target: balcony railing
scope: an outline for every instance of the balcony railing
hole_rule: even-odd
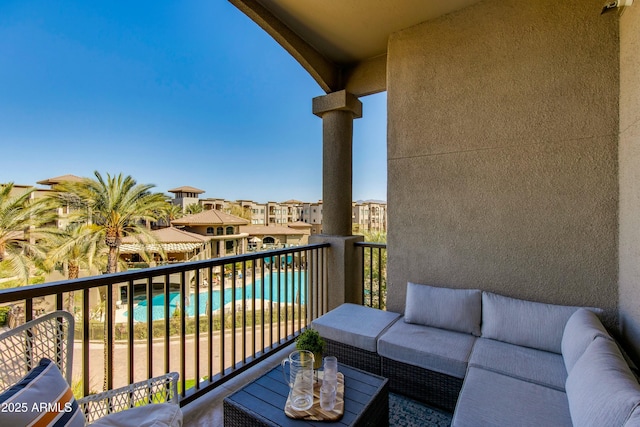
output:
[[[0,290],[0,305],[12,305],[15,313],[23,313],[23,322],[33,318],[35,310],[44,311],[66,309],[74,313],[76,320],[74,355],[74,393],[85,395],[101,390],[104,386],[109,389],[172,371],[180,372],[181,405],[189,402],[257,363],[270,353],[290,343],[297,334],[309,324],[311,317],[323,314],[326,310],[327,283],[326,276],[326,251],[330,244],[317,244],[292,248],[185,263],[24,287]]]
[[[362,304],[366,306],[382,309],[386,309],[387,272],[386,271],[387,264],[386,247],[386,243],[358,242],[356,246],[361,247],[363,252],[362,280],[363,284],[363,291]]]

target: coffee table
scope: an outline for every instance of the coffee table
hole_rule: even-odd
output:
[[[289,390],[282,373],[282,368],[278,366],[224,399],[223,403],[224,411],[224,425],[241,427],[252,426],[326,426],[330,425],[341,426],[388,426],[389,413],[388,392],[388,379],[343,364],[339,364],[339,371],[344,374],[345,388],[345,402],[344,415],[339,421],[331,422],[298,420],[287,417],[284,410]]]

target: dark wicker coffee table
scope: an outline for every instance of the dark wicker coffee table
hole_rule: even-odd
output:
[[[294,420],[286,416],[284,410],[289,390],[282,373],[282,368],[278,366],[236,392],[224,399],[224,425],[241,427],[252,426],[326,426],[330,425],[343,426],[388,426],[389,413],[388,392],[388,379],[361,370],[343,365],[339,365],[339,371],[344,374],[345,382],[345,405],[344,416],[338,421],[332,423],[317,421]]]

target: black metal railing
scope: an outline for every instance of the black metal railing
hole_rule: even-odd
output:
[[[326,255],[329,244],[325,243],[165,266],[16,288],[0,290],[0,305],[13,305],[14,312],[23,314],[21,321],[31,320],[36,313],[64,309],[71,311],[76,319],[74,355],[74,383],[78,382],[74,392],[84,395],[99,391],[104,387],[109,389],[173,371],[180,372],[180,404],[186,404],[262,360],[270,353],[290,343],[311,321],[311,313],[322,314],[325,305],[321,299],[327,294]]]
[[[362,276],[363,288],[362,304],[366,306],[382,309],[386,309],[387,273],[387,262],[386,243],[361,242],[357,242],[356,246],[362,248],[363,254]]]

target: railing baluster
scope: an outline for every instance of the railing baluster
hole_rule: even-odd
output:
[[[153,316],[153,278],[149,277],[147,280],[147,287],[146,291],[147,299],[147,378],[153,378],[153,325],[154,321]]]
[[[256,274],[255,267],[256,260],[251,260],[251,272],[252,294],[252,354],[255,355],[256,353],[256,338],[257,340],[256,333],[256,296],[257,292],[256,287]]]
[[[213,377],[213,308],[212,310],[213,304],[213,267],[208,267],[207,270],[208,277],[207,296],[207,320],[208,324],[207,333],[208,344],[207,348],[208,354],[208,358],[207,362],[208,368],[208,378],[210,382]]]
[[[195,384],[195,388],[200,389],[200,365],[199,361],[200,353],[200,281],[200,270],[195,268],[194,272],[195,276],[193,305],[194,315],[194,350],[193,354],[194,360],[193,359],[195,374],[194,372]]]
[[[265,303],[265,283],[266,279],[265,274],[265,266],[264,259],[260,259],[261,271],[261,348],[264,353],[265,347],[265,333],[266,335],[265,326],[265,310],[266,312]]]
[[[165,334],[164,339],[164,358],[165,372],[169,372],[171,370],[170,363],[170,347],[171,325],[171,317],[173,313],[170,312],[170,275],[165,273],[164,278],[164,289],[163,287],[165,304],[164,305]]]
[[[243,261],[241,270],[242,278],[242,328],[242,365],[246,364],[246,331],[247,327],[246,316],[247,298],[246,279],[246,261]]]
[[[135,334],[134,325],[134,285],[133,280],[129,280],[127,286],[127,298],[128,330],[128,335],[127,339],[128,343],[128,353],[129,357],[128,366],[128,380],[130,383],[134,382],[134,363],[135,359],[134,348],[134,332]]]
[[[285,338],[289,336],[288,329],[289,329],[288,324],[288,295],[288,263],[287,252],[284,255],[284,298],[284,336]]]
[[[89,320],[89,288],[83,289],[82,325],[82,356],[83,388],[83,395],[85,396],[89,394],[89,389],[90,385],[89,382],[90,378],[89,373],[90,366],[89,365],[89,343],[90,339]]]
[[[186,380],[185,376],[186,370],[186,298],[185,294],[188,290],[186,282],[185,271],[183,270],[180,274],[180,371],[181,391],[183,397],[186,393]]]
[[[107,365],[106,372],[106,385],[108,390],[113,389],[113,378],[114,372],[113,368],[114,338],[113,328],[114,324],[114,312],[113,289],[113,284],[109,283],[106,287],[106,328],[107,335],[106,340],[106,347],[107,355],[106,359]]]
[[[225,333],[226,329],[225,314],[225,285],[224,268],[224,264],[218,268],[220,272],[220,296],[219,294],[220,302],[219,306],[220,324],[219,354],[220,364],[220,374],[224,376],[225,370]]]

